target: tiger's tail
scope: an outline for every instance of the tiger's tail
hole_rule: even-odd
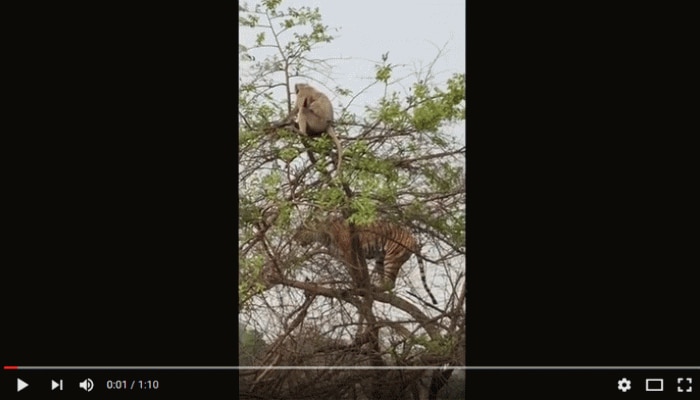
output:
[[[437,301],[434,296],[430,290],[428,285],[427,283],[425,271],[424,262],[420,255],[416,254],[418,261],[420,274],[423,285],[426,291],[430,297],[432,301],[433,304],[436,305]]]

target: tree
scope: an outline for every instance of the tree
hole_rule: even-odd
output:
[[[333,41],[318,9],[308,7],[280,9],[280,1],[264,1],[252,8],[242,4],[239,20],[242,38],[251,37],[254,43],[239,44],[242,73],[239,89],[239,319],[263,334],[268,345],[260,366],[427,366],[462,365],[464,361],[465,261],[465,170],[465,149],[448,130],[465,117],[465,75],[459,74],[437,83],[430,70],[398,79],[391,78],[396,70],[385,53],[376,68],[375,80],[370,86],[381,85],[385,94],[377,104],[367,105],[363,116],[352,113],[349,106],[361,99],[366,87],[355,91],[338,86],[324,91],[348,102],[335,107],[336,128],[342,147],[341,155],[328,137],[309,139],[293,128],[271,129],[272,123],[291,111],[293,82],[312,82],[322,88],[317,79],[332,70],[326,61],[311,58],[316,45]],[[242,379],[241,398],[375,398],[420,398],[430,389],[432,399],[449,378],[449,372],[387,369],[347,370],[321,368],[312,370],[261,369]],[[313,218],[339,215],[348,221],[351,234],[381,219],[410,229],[422,244],[431,289],[439,299],[437,307],[424,301],[416,271],[417,257],[413,256],[401,269],[395,288],[389,292],[374,289],[370,281],[371,273],[355,234],[352,247],[354,266],[343,262],[322,246],[302,247],[292,240],[294,230]],[[399,82],[410,87],[407,94],[395,90]]]

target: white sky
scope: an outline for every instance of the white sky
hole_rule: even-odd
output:
[[[431,61],[437,55],[437,48],[447,44],[446,53],[440,59],[435,71],[445,72],[444,77],[466,70],[465,58],[466,38],[465,2],[460,0],[418,1],[390,1],[372,0],[338,1],[327,0],[314,2],[319,7],[325,24],[330,28],[341,28],[338,32],[330,32],[336,39],[318,50],[319,56],[327,55],[331,57],[350,57],[354,60],[344,62],[350,68],[345,68],[349,74],[345,76],[350,80],[374,76],[374,70],[371,61],[380,61],[381,54],[389,52],[389,62],[408,66],[424,64]],[[299,5],[310,3],[299,0],[290,0],[282,4]]]
[[[344,2],[327,0],[315,2],[319,7],[325,23],[330,27],[341,27],[336,40],[330,44],[329,54],[365,59],[379,60],[379,55],[390,50],[390,61],[396,63],[409,63],[431,60],[435,54],[435,47],[429,43],[441,46],[448,42],[449,53],[440,61],[445,71],[464,72],[466,68],[465,61],[466,35],[465,4],[462,0],[410,1],[357,0]],[[297,0],[289,0],[287,4],[303,4],[308,2]]]

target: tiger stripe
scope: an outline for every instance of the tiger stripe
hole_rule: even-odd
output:
[[[356,228],[365,258],[375,260],[375,270],[382,279],[382,289],[387,290],[393,289],[400,270],[413,253],[418,260],[420,275],[424,288],[431,298],[433,304],[438,304],[427,284],[423,259],[417,241],[409,229],[387,221],[377,221],[372,224]],[[331,251],[336,255],[352,265],[351,239],[349,225],[343,220],[339,218],[331,218],[313,227],[299,227],[292,238],[304,247],[317,242]]]

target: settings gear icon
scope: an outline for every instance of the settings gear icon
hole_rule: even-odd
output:
[[[623,379],[618,380],[618,390],[625,392],[631,389],[631,381],[626,378],[621,378]]]

